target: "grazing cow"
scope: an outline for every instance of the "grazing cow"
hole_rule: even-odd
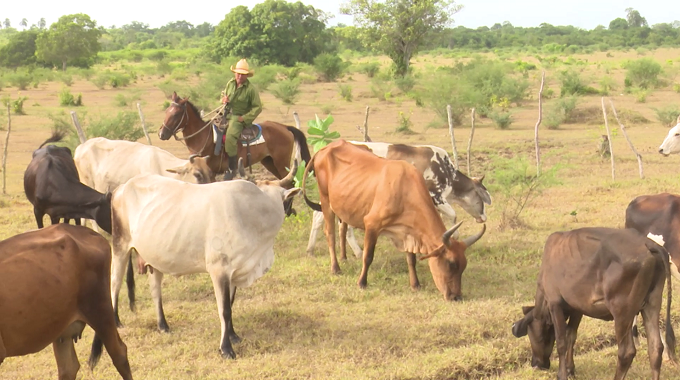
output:
[[[27,197],[34,207],[34,213],[38,228],[43,228],[43,216],[48,213],[53,224],[58,222],[60,218],[77,220],[81,218],[93,219],[107,232],[111,232],[110,194],[103,194],[87,186],[80,182],[79,175],[69,148],[50,145],[43,148],[46,143],[60,141],[63,137],[63,133],[54,132],[52,136],[40,145],[39,149],[33,152],[33,157],[24,174],[24,189]]]
[[[107,240],[88,228],[63,224],[56,224],[46,228],[17,235],[0,242],[0,365],[6,357],[20,356],[38,352],[52,342],[60,380],[74,380],[80,366],[73,343],[79,339],[87,323],[95,332],[89,364],[92,369],[102,354],[102,343],[112,359],[114,365],[124,380],[131,380],[132,376],[127,356],[127,348],[120,338],[116,327],[109,290],[110,282],[111,248]]]
[[[472,216],[479,223],[486,222],[485,204],[491,205],[491,198],[489,193],[482,182],[484,177],[478,178],[470,178],[456,169],[445,150],[435,146],[427,145],[419,145],[415,146],[377,142],[365,142],[349,141],[356,146],[364,147],[379,157],[395,160],[402,160],[413,164],[423,176],[433,201],[438,211],[456,222],[456,213],[450,203],[456,203]],[[312,256],[318,232],[323,225],[323,213],[315,212],[313,216],[313,224],[307,248],[307,253]],[[348,241],[356,257],[360,257],[361,251],[350,228]],[[346,259],[346,253],[341,249],[341,258]]]
[[[672,154],[676,154],[680,153],[680,116],[678,116],[677,125],[670,129],[666,137],[660,146],[658,151],[665,156]]]
[[[485,226],[480,233],[461,242],[450,238],[460,224],[447,231],[432,201],[423,177],[413,165],[399,160],[386,160],[343,140],[338,140],[321,149],[312,159],[305,170],[303,184],[309,171],[314,170],[317,179],[321,204],[312,203],[305,195],[306,202],[312,209],[323,212],[326,224],[325,228],[330,252],[332,272],[338,274],[340,270],[335,253],[335,240],[334,223],[336,215],[349,226],[365,229],[363,265],[358,285],[363,288],[367,286],[367,272],[372,260],[378,236],[382,233],[388,234],[396,246],[407,253],[411,288],[416,289],[420,287],[415,270],[415,253],[425,254],[421,259],[429,258],[429,265],[435,284],[446,300],[461,300],[461,278],[466,265],[465,250],[483,235]]]
[[[539,274],[534,306],[522,308],[525,316],[513,325],[512,332],[517,337],[529,335],[532,352],[532,366],[548,370],[553,349],[556,341],[559,359],[558,380],[565,380],[574,375],[575,367],[573,359],[574,346],[578,328],[583,315],[602,320],[614,320],[618,352],[618,361],[615,380],[620,380],[624,378],[636,353],[631,330],[636,314],[642,312],[647,335],[649,357],[654,380],[659,379],[663,348],[658,325],[665,279],[669,282],[666,315],[666,340],[669,346],[671,358],[674,358],[675,340],[670,319],[671,291],[669,262],[666,249],[633,229],[583,228],[571,231],[553,233],[547,238]]]
[[[236,288],[249,286],[270,268],[274,259],[273,244],[285,217],[283,202],[300,190],[283,188],[291,185],[298,162],[283,180],[254,184],[248,181],[238,180],[208,184],[199,186],[155,175],[142,175],[134,177],[115,191],[112,198],[113,216],[113,236],[112,297],[115,311],[117,316],[119,294],[125,263],[133,249],[153,267],[151,289],[156,308],[160,330],[169,331],[162,306],[161,283],[164,274],[181,275],[195,273],[209,273],[213,283],[221,324],[221,354],[235,359],[231,342],[239,342],[232,323],[232,309]]]

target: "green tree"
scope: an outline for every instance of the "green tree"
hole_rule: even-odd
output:
[[[0,48],[0,66],[14,68],[21,66],[28,65],[36,62],[36,58],[35,54],[36,48],[36,40],[39,32],[32,30],[28,30],[14,34],[9,38],[9,42]]]
[[[38,23],[38,28],[42,30],[44,30],[46,27],[46,22],[45,18],[41,18]]]
[[[612,20],[609,25],[609,30],[623,30],[628,28],[628,21],[622,18],[617,18],[613,20]]]
[[[27,28],[28,24],[28,22],[26,18],[22,18],[22,19],[19,25],[25,30]]]
[[[355,25],[366,28],[371,35],[373,41],[377,41],[381,50],[391,58],[395,65],[395,74],[400,77],[407,74],[412,56],[416,54],[426,38],[436,32],[441,30],[452,22],[451,16],[460,10],[462,6],[454,4],[454,0],[351,0],[340,9],[342,13],[354,16]]]
[[[629,27],[637,28],[641,27],[645,27],[649,26],[645,18],[640,15],[640,13],[632,8],[628,8],[625,10],[627,14],[627,22]]]
[[[292,67],[296,62],[304,62],[311,63],[316,56],[324,51],[326,43],[331,40],[325,25],[328,16],[322,11],[306,5],[301,2],[289,3],[283,0],[267,0],[254,6],[251,11],[245,6],[234,7],[225,17],[216,28],[210,42],[206,45],[205,54],[216,61],[229,56],[247,57],[262,63],[276,63]]]
[[[90,19],[88,15],[80,13],[60,17],[58,21],[52,24],[49,29],[41,33],[36,40],[36,54],[38,59],[56,64],[61,63],[62,69],[66,71],[67,63],[78,60],[87,60],[95,57],[100,50],[100,45],[98,40],[102,32],[96,27],[96,22]]]

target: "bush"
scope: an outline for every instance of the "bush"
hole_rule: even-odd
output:
[[[506,111],[501,111],[495,110],[489,113],[489,117],[499,129],[508,129],[514,120],[513,119],[510,113]]]
[[[381,101],[386,101],[391,95],[391,91],[392,85],[388,82],[376,77],[371,82],[370,91],[371,89],[372,96],[376,98]]]
[[[97,119],[90,121],[89,126],[85,131],[87,138],[99,137],[103,137],[114,140],[122,140],[135,141],[144,136],[143,129],[136,125],[140,122],[137,113],[129,111],[122,111],[113,117],[106,117],[102,116]]]
[[[59,98],[59,102],[61,106],[82,106],[82,94],[79,93],[77,96],[73,96],[68,88],[64,87],[61,91],[58,96]]]
[[[642,59],[626,62],[625,67],[627,71],[625,79],[625,87],[638,87],[642,89],[651,89],[656,88],[659,82],[658,77],[662,71],[661,64],[650,58],[642,58]]]
[[[396,127],[395,132],[398,133],[410,135],[415,134],[415,132],[411,129],[412,125],[412,123],[410,119],[412,115],[412,113],[408,115],[407,116],[404,112],[400,111],[399,114],[398,126]]]
[[[6,108],[9,104],[11,111],[18,115],[25,115],[25,112],[23,108],[24,102],[29,98],[26,96],[20,96],[15,100],[11,100],[10,96],[8,94],[2,98],[2,103]]]
[[[126,97],[122,94],[117,94],[114,100],[115,104],[120,107],[124,107],[128,105],[128,101]]]
[[[339,90],[339,92],[342,98],[349,102],[352,102],[353,98],[352,90],[352,86],[348,84],[338,84]]]
[[[370,78],[374,77],[379,73],[380,69],[380,63],[378,62],[369,62],[363,64],[359,66],[359,70],[358,71],[365,74],[366,75]]]
[[[168,61],[168,60],[164,59],[160,61],[159,61],[156,66],[156,73],[161,76],[165,76],[166,74],[170,74],[173,72],[173,68]]]
[[[338,56],[334,54],[322,53],[315,58],[313,65],[323,81],[328,82],[332,82],[341,76],[346,66],[345,62]]]
[[[585,85],[578,72],[574,70],[567,70],[560,73],[561,88],[560,97],[571,95],[583,95],[598,94],[597,90],[589,86]]]
[[[635,99],[637,103],[645,103],[649,92],[648,90],[640,88],[636,88],[633,92]]]
[[[394,83],[399,90],[403,93],[407,93],[411,91],[415,85],[416,81],[414,77],[410,75],[404,75],[406,76],[396,78],[394,79]]]
[[[276,98],[281,100],[285,104],[289,105],[294,104],[300,92],[299,87],[300,83],[298,79],[292,80],[287,79],[277,82],[270,91]]]
[[[270,85],[276,82],[276,78],[280,73],[287,72],[287,69],[281,66],[275,65],[268,65],[259,68],[254,76],[248,79],[250,82],[256,85],[257,88],[261,91],[266,91]]]
[[[680,93],[680,84],[673,84],[673,91],[677,92],[675,93]]]
[[[676,123],[677,119],[680,114],[680,109],[677,105],[673,104],[674,105],[670,105],[657,109],[658,108],[653,108],[656,114],[657,120],[664,126],[669,128],[673,127]]]
[[[606,75],[602,77],[601,77],[599,81],[600,87],[600,93],[605,96],[610,94],[611,92],[616,90],[616,86],[615,82],[612,77]]]
[[[65,85],[69,87],[72,86],[73,82],[73,78],[72,75],[64,73],[62,74],[61,74],[59,78]]]
[[[11,73],[11,74],[7,75],[7,79],[11,86],[17,87],[20,90],[26,90],[33,80],[32,76],[28,73],[22,72]]]

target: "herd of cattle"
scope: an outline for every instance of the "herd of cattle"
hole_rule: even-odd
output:
[[[221,326],[220,353],[225,357],[236,358],[232,344],[240,341],[232,322],[232,308],[237,288],[249,286],[270,269],[274,260],[274,242],[286,216],[283,205],[301,190],[292,186],[297,160],[286,177],[273,181],[235,180],[218,183],[205,158],[194,155],[185,161],[159,148],[134,142],[93,138],[78,146],[72,156],[70,149],[48,144],[64,137],[56,132],[35,151],[24,175],[24,187],[39,229],[0,241],[0,365],[5,358],[37,352],[52,342],[60,379],[75,379],[80,366],[73,347],[87,323],[95,332],[89,364],[93,368],[105,347],[122,379],[132,379],[126,346],[119,337],[118,295],[127,269],[130,306],[134,311],[134,288],[131,253],[136,251],[139,271],[152,277],[151,288],[160,331],[169,331],[162,304],[161,285],[164,274],[208,273],[213,284]],[[614,321],[619,353],[615,379],[624,379],[635,355],[634,329],[637,315],[641,312],[647,334],[649,357],[654,380],[659,378],[663,352],[675,362],[675,339],[670,319],[672,275],[680,279],[677,265],[680,261],[680,196],[662,194],[637,197],[626,209],[626,229],[588,228],[550,234],[545,245],[534,305],[523,309],[524,317],[511,326],[516,337],[529,336],[533,367],[547,369],[556,342],[559,361],[558,380],[574,374],[573,352],[578,327],[583,316]],[[341,257],[345,258],[348,226],[364,230],[363,250],[351,234],[349,241],[356,255],[364,259],[358,285],[365,288],[378,236],[385,235],[406,254],[411,288],[420,288],[415,268],[416,258],[427,259],[434,283],[446,300],[462,300],[462,276],[467,264],[465,250],[484,236],[485,223],[476,235],[458,239],[459,222],[447,230],[441,215],[457,220],[452,203],[458,204],[479,223],[487,222],[485,206],[492,200],[481,179],[470,178],[457,171],[445,150],[432,146],[338,141],[318,151],[306,165],[302,184],[313,174],[318,185],[320,203],[311,202],[303,188],[304,201],[315,211],[307,251],[312,252],[318,231],[324,223],[333,273],[340,272],[335,250],[335,218],[339,217]],[[659,150],[663,154],[680,153],[680,124],[673,128]],[[668,282],[665,335],[662,340],[659,327],[664,283]],[[82,218],[94,221],[94,230],[80,226]],[[43,229],[43,215],[48,214],[53,225]],[[110,235],[110,242],[96,231],[100,228]],[[67,223],[74,218],[76,227]]]

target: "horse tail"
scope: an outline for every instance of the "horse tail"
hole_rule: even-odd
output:
[[[305,187],[306,180],[308,173],[312,171],[313,170],[313,166],[314,158],[316,157],[315,155],[313,159],[312,157],[308,163],[307,163],[303,176],[302,184],[301,184],[305,201],[309,207],[316,211],[322,211],[320,204],[312,202],[307,196],[306,193],[306,185]]]
[[[297,143],[300,148],[301,158],[304,162],[309,163],[311,159],[311,155],[308,146],[306,137],[303,132],[295,127],[287,126],[287,129],[293,134],[295,142]]]

